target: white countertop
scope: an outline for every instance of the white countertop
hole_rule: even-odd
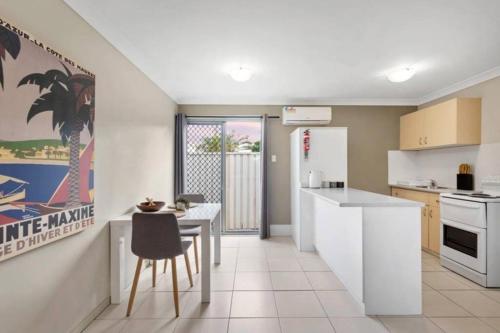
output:
[[[424,207],[423,203],[408,200],[366,191],[350,188],[339,189],[335,188],[322,188],[318,189],[306,188],[302,188],[301,191],[318,196],[333,203],[341,207]]]

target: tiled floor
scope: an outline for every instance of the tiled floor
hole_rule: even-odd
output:
[[[179,260],[181,316],[175,320],[173,307],[171,273],[170,268],[165,275],[159,270],[156,289],[151,287],[151,273],[149,269],[143,272],[131,318],[125,318],[126,302],[108,307],[87,329],[86,333],[106,332],[141,333],[155,332],[198,333],[287,333],[360,332],[364,333],[393,332],[415,333],[436,332],[465,333],[500,332],[500,290],[487,290],[441,267],[437,258],[426,253],[422,253],[423,285],[423,315],[412,317],[365,317],[337,278],[315,253],[298,253],[290,238],[280,237],[262,241],[255,237],[223,237],[222,264],[214,267],[212,279],[213,292],[211,304],[200,304],[200,275],[194,275],[195,286],[190,289],[183,262]]]

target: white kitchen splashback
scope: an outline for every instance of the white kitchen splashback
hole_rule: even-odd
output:
[[[457,147],[416,151],[388,151],[388,176],[389,184],[397,184],[397,181],[417,179],[434,179],[439,185],[452,188],[456,188],[456,176],[459,164],[466,163],[472,165],[472,172],[474,175],[475,190],[479,189],[481,179],[488,176],[500,174],[500,143],[491,143],[478,146]]]

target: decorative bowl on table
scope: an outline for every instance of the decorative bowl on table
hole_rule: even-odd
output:
[[[138,209],[142,211],[143,212],[156,212],[158,211],[165,206],[165,202],[161,201],[148,201],[144,202],[140,202],[142,203],[136,205]]]

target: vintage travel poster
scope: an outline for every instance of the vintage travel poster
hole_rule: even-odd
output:
[[[95,76],[47,45],[0,18],[0,261],[4,260],[86,229],[94,223],[93,193],[94,189],[94,130],[95,108]]]

